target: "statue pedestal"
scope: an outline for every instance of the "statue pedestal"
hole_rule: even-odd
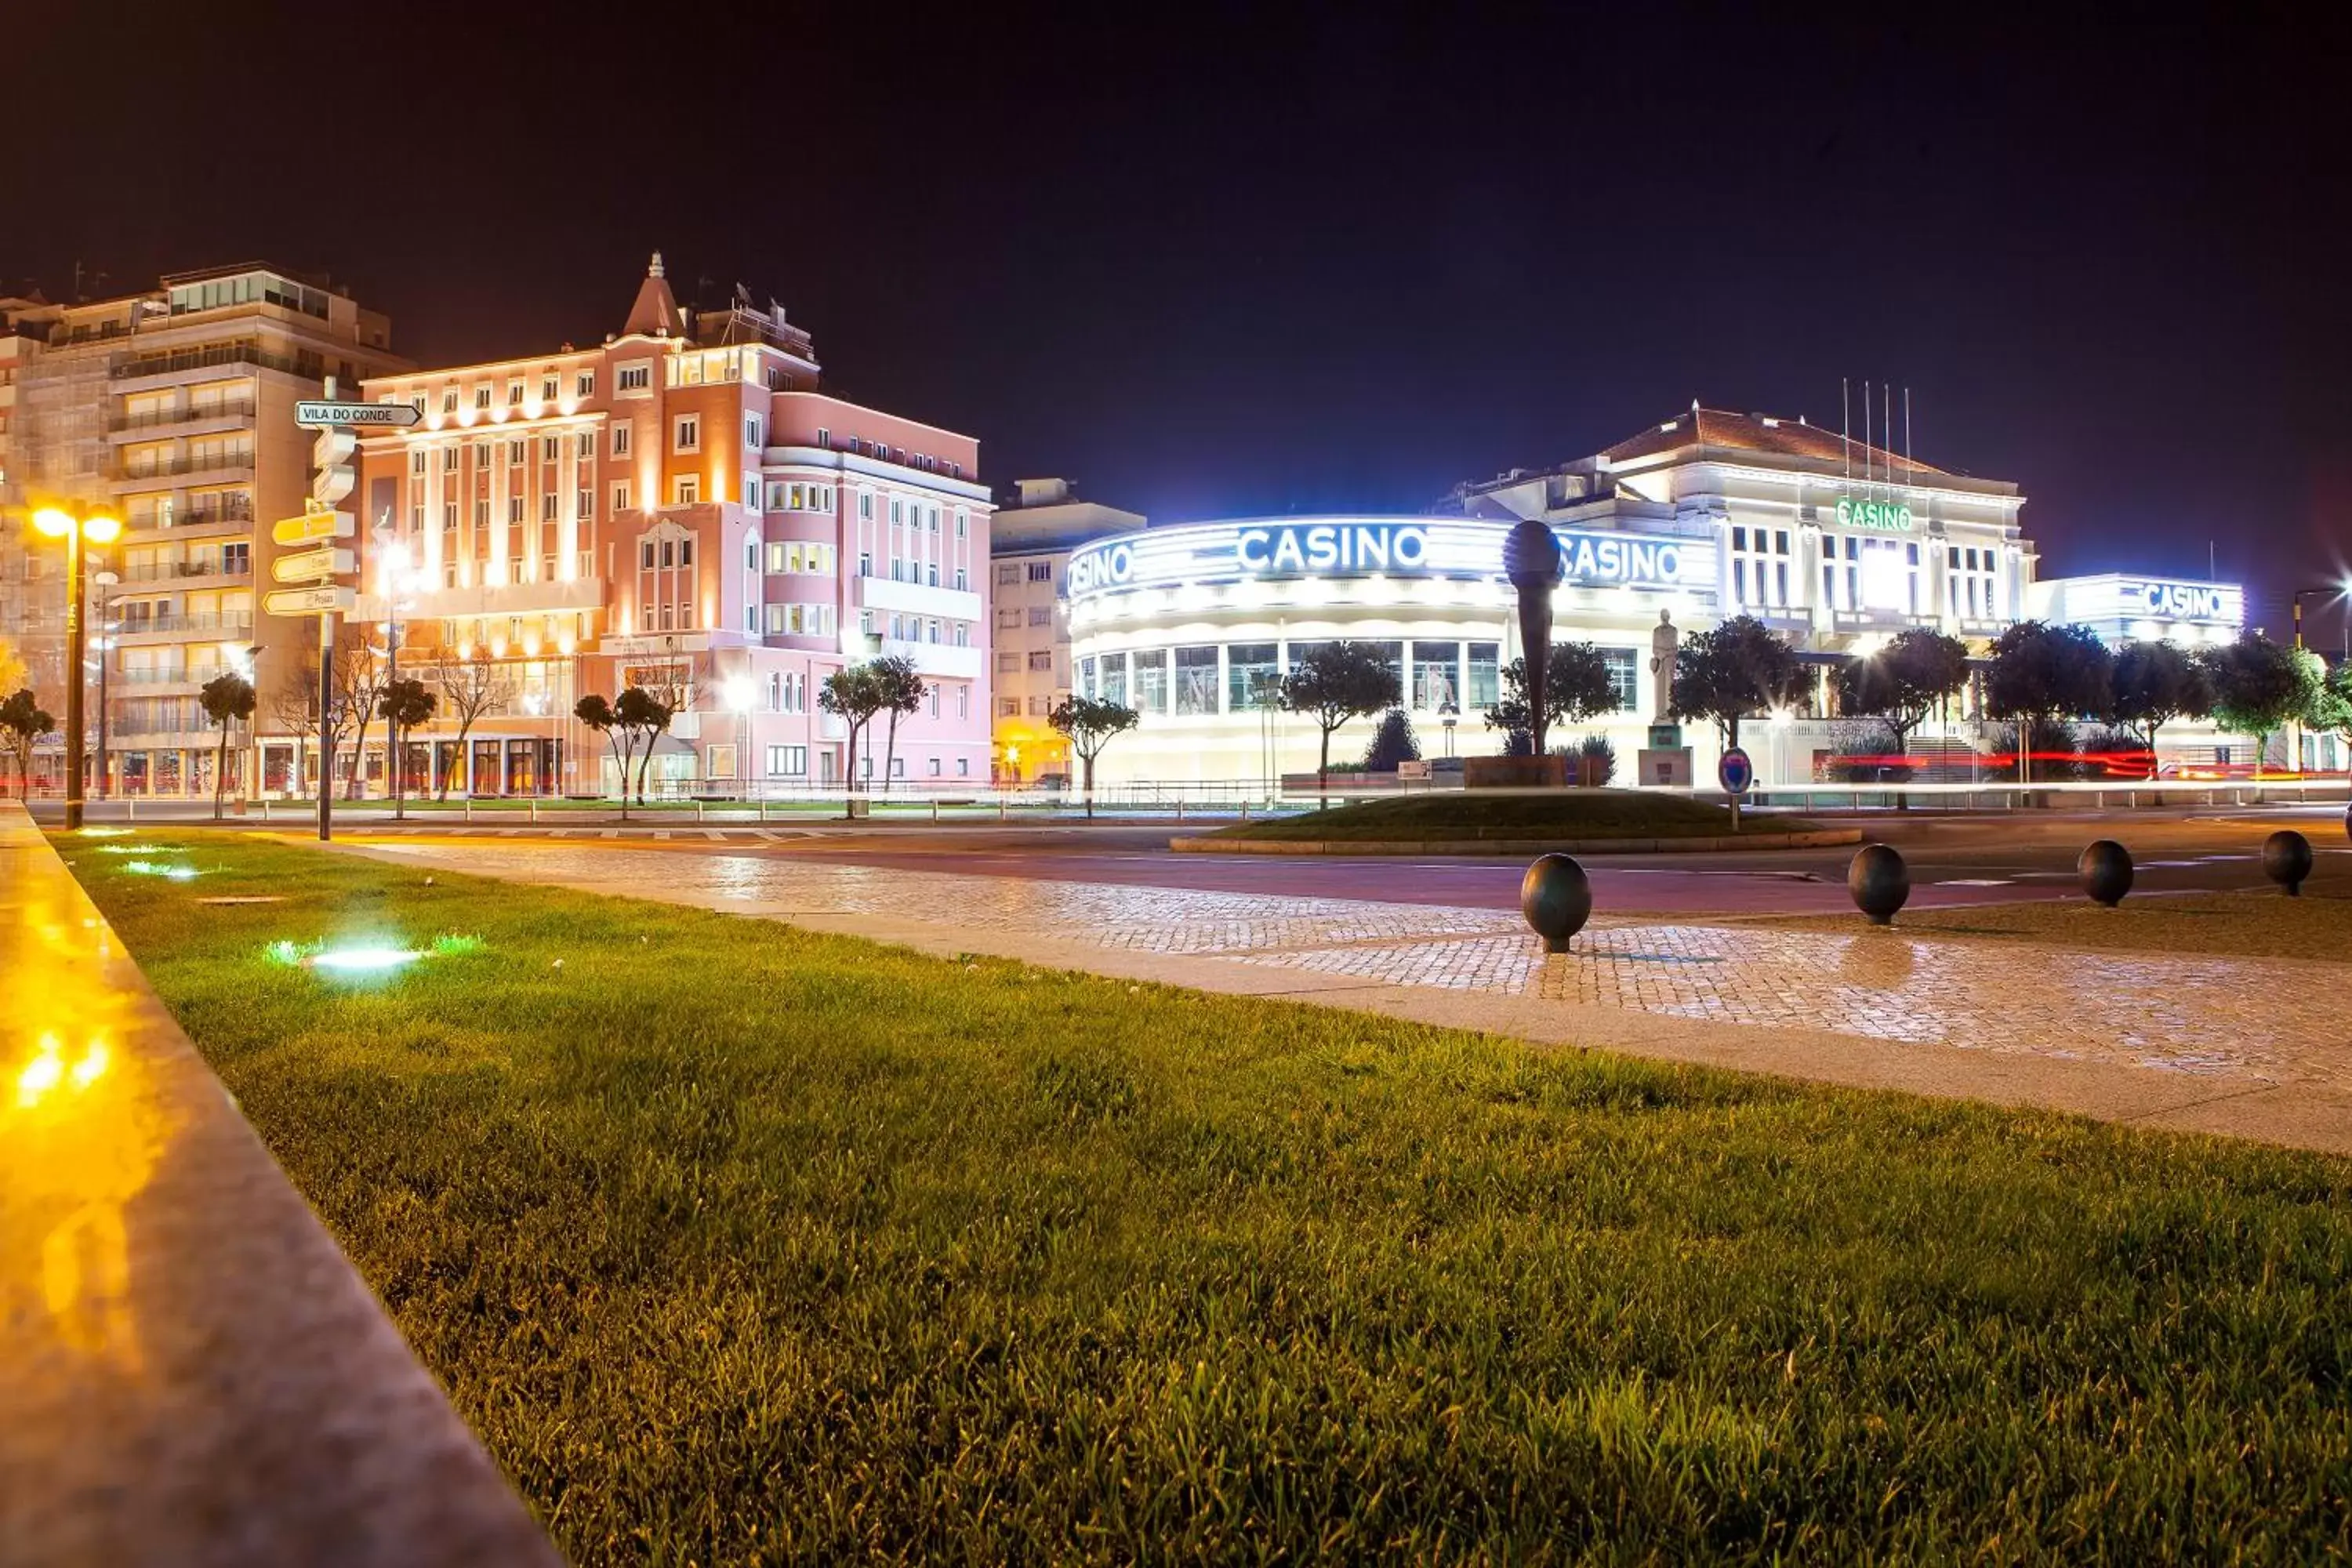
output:
[[[1466,789],[1564,788],[1568,784],[1568,758],[1558,755],[1540,756],[1475,756],[1463,759],[1464,784]]]
[[[1693,782],[1693,752],[1689,747],[1667,749],[1643,748],[1637,754],[1637,782],[1643,785],[1689,786]]]

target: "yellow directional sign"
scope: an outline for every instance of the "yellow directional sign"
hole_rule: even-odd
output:
[[[355,555],[352,550],[324,548],[307,552],[278,556],[271,563],[272,579],[282,584],[301,584],[320,582],[330,577],[352,574],[355,569]]]
[[[268,615],[284,616],[305,616],[331,612],[348,612],[354,607],[357,591],[348,586],[322,586],[310,588],[271,591],[264,596],[263,608]]]
[[[299,545],[330,539],[350,538],[355,534],[356,522],[352,513],[338,510],[313,510],[299,516],[278,521],[273,526],[273,539],[278,545]]]

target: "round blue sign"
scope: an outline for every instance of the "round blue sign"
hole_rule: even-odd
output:
[[[1750,758],[1744,749],[1734,747],[1723,752],[1718,763],[1718,779],[1724,790],[1732,795],[1744,795],[1754,781],[1754,767]]]

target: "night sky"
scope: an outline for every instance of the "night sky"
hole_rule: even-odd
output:
[[[979,436],[986,479],[1067,474],[1086,495],[1165,519],[1323,509],[1421,510],[1459,481],[1585,455],[1701,401],[1837,424],[1841,376],[1909,385],[1920,458],[2021,483],[2046,574],[2127,567],[2202,575],[2210,546],[2276,625],[2286,588],[2332,579],[2352,555],[2352,306],[2345,255],[2352,13],[2341,6],[2132,26],[1803,8],[1544,10],[1453,6],[722,7],[345,6],[47,6],[13,23],[0,275],[68,293],[77,259],[123,291],[168,270],[256,258],[334,276],[394,317],[395,349],[430,365],[536,352],[616,330],[653,247],[684,298],[744,282],[812,331],[835,392]],[[363,131],[400,150],[374,159],[331,148],[327,131]],[[2332,607],[2310,629],[2326,644],[2340,637]]]

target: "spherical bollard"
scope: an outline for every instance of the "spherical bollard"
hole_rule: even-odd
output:
[[[2347,837],[2352,837],[2352,805],[2347,805],[2345,825]]]
[[[2090,844],[2078,858],[2077,869],[2084,893],[2097,903],[2115,908],[2131,889],[2134,879],[2134,864],[2126,848],[2116,840],[2102,839]]]
[[[2300,884],[2308,878],[2314,864],[2314,852],[2305,836],[2292,830],[2281,830],[2271,835],[2265,843],[2262,854],[2262,866],[2267,878],[2282,886],[2287,896],[2299,896]]]
[[[1906,865],[1898,851],[1884,844],[1869,844],[1855,854],[1849,867],[1848,888],[1853,901],[1874,924],[1887,925],[1907,900],[1911,884]]]
[[[1570,939],[1588,921],[1592,903],[1591,885],[1584,868],[1572,857],[1547,853],[1530,864],[1522,880],[1521,910],[1528,923],[1543,940],[1547,952],[1569,952]]]

